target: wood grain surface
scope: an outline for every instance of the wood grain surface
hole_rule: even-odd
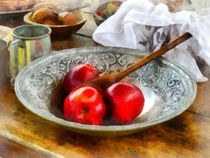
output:
[[[0,158],[15,158],[20,157],[25,158],[23,157],[37,158],[41,158],[45,157],[46,158],[51,157],[47,154],[41,153],[42,152],[35,151],[24,146],[16,143],[16,142],[6,139],[8,138],[0,137]]]

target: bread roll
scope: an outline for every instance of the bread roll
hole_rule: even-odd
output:
[[[56,24],[57,19],[57,15],[58,16],[56,12],[54,10],[47,8],[44,8],[40,9],[33,13],[35,14],[32,15],[32,19],[34,22],[41,23],[43,24],[46,19],[48,19],[48,21],[54,21]]]
[[[58,20],[62,22],[63,24],[68,25],[75,25],[77,23],[77,19],[76,15],[70,12],[61,12],[63,13],[59,13],[58,18]]]

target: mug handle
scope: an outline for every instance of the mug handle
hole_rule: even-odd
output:
[[[10,52],[10,68],[11,82],[13,85],[14,81],[14,80],[18,73],[27,63],[26,59],[27,53],[26,45],[25,42],[19,39],[17,39],[13,41],[10,44],[9,50]]]

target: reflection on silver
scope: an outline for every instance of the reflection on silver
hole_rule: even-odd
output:
[[[154,93],[151,88],[141,87],[140,87],[143,93],[145,98],[145,102],[144,107],[142,112],[138,117],[137,119],[140,121],[144,121],[148,120],[146,121],[152,120],[160,116],[158,115],[160,112],[162,107],[161,104],[161,100],[159,96]]]

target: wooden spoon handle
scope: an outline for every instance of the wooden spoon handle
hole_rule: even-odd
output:
[[[187,33],[183,34],[183,35],[179,37],[175,40],[164,46],[160,49],[157,51],[149,55],[142,59],[138,62],[125,70],[120,72],[118,80],[120,80],[126,76],[130,73],[136,70],[145,64],[151,61],[164,54],[168,51],[172,49],[181,43],[192,37],[192,35],[190,33]]]

